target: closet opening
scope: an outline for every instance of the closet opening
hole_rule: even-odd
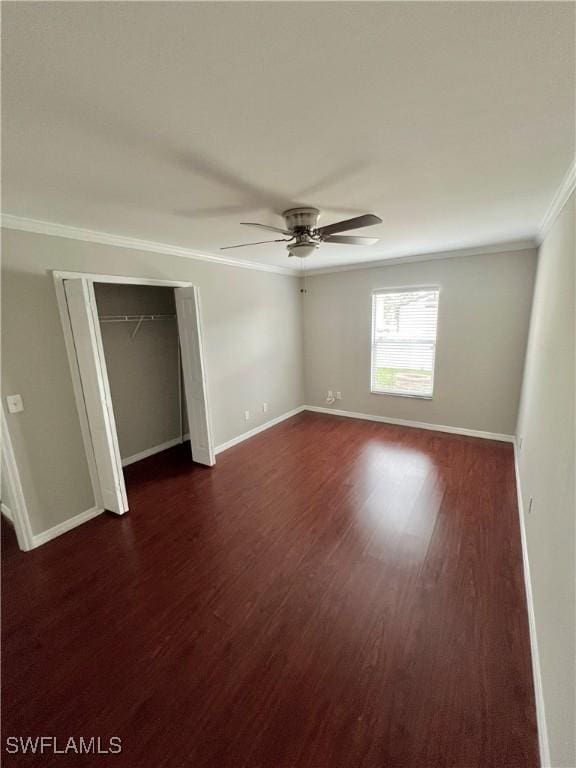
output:
[[[190,284],[70,273],[54,273],[56,288],[78,409],[97,506],[121,515],[129,509],[124,471],[134,473],[137,463],[166,450],[165,460],[177,462],[181,468],[187,461],[212,466],[215,462],[206,380],[199,290]]]
[[[188,422],[183,387],[174,291],[166,287],[96,283],[94,287],[104,354],[110,389],[122,467],[127,466],[189,440]]]

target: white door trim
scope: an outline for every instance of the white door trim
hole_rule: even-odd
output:
[[[28,551],[35,547],[34,538],[31,527],[29,516],[11,439],[3,407],[1,411],[1,426],[2,448],[1,466],[4,476],[11,503],[12,522],[16,533],[18,544],[21,550]]]
[[[95,507],[102,508],[103,504],[101,489],[84,400],[83,393],[70,321],[64,285],[64,281],[68,279],[84,279],[92,283],[107,283],[164,287],[172,288],[183,287],[194,287],[194,283],[143,277],[132,277],[126,276],[53,270],[52,272],[65,342],[75,398],[95,502]]]
[[[164,287],[192,287],[193,283],[185,281],[178,281],[140,277],[132,277],[126,276],[64,271],[56,270],[52,272],[55,281],[62,281],[66,279],[86,279],[94,283],[108,283],[121,284],[142,285]]]

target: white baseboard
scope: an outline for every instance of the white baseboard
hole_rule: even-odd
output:
[[[266,422],[263,424],[237,436],[226,442],[216,446],[215,453],[218,454],[254,436],[298,414],[307,409],[307,406],[300,406],[294,409]]]
[[[94,507],[71,518],[39,534],[33,536],[33,548],[37,547],[78,526],[102,513],[102,508]],[[220,453],[233,446],[301,412],[304,408],[298,407],[226,442],[216,447],[215,452]],[[122,465],[125,466],[181,443],[180,437],[122,460]],[[184,440],[189,439],[189,434],[184,434]]]
[[[334,415],[343,417],[360,419],[402,426],[442,432],[513,443],[514,441],[514,436],[510,435],[450,426],[440,425],[401,419],[398,419],[375,415],[316,406],[306,405],[303,410]]]
[[[93,507],[39,534],[33,536],[33,548],[40,546],[68,531],[101,514],[104,510],[101,508]]]
[[[540,759],[540,768],[550,768],[551,764],[545,708],[542,683],[534,607],[531,583],[529,559],[523,505],[518,458],[518,445],[514,440],[514,456],[518,507],[523,563],[523,569],[529,624],[532,666],[538,732]]]
[[[188,434],[182,436],[182,439],[179,437],[165,442],[128,457],[122,459],[122,466],[124,467],[163,451],[180,444],[189,438]]]
[[[445,426],[392,418],[309,405],[303,405],[292,410],[236,437],[215,447],[215,453],[218,454],[266,430],[287,419],[304,411],[308,411],[386,423],[396,425],[430,430],[513,443],[514,435],[509,435],[449,426]]]
[[[1,512],[8,521],[12,524],[13,524],[14,520],[13,514],[11,509],[4,503],[2,501],[1,506]]]
[[[425,423],[333,409],[308,405],[303,405],[285,413],[229,440],[215,447],[215,453],[219,454],[236,445],[304,411],[309,411],[404,426],[464,435],[508,442],[514,442],[514,436]],[[101,508],[94,507],[40,534],[33,536],[33,547],[37,547],[91,519],[102,512]],[[126,466],[160,452],[181,443],[180,437],[121,460],[122,466]],[[189,439],[189,435],[183,435],[184,440]]]

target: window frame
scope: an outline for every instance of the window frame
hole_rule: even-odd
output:
[[[393,287],[373,290],[371,293],[370,338],[370,369],[369,374],[370,378],[369,387],[370,394],[375,395],[391,396],[402,397],[421,400],[433,400],[435,384],[437,372],[437,349],[439,333],[440,307],[441,286],[437,285],[418,285],[416,286],[409,286]],[[375,317],[374,306],[376,297],[387,294],[410,293],[419,291],[434,291],[438,293],[436,333],[434,344],[434,350],[432,372],[431,393],[425,395],[419,394],[377,390],[374,389],[373,375],[374,367],[374,315]]]

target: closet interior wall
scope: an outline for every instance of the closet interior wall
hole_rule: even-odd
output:
[[[161,287],[97,283],[94,287],[121,457],[125,464],[143,452],[158,450],[180,440],[188,431],[180,368],[178,331],[173,289]]]

